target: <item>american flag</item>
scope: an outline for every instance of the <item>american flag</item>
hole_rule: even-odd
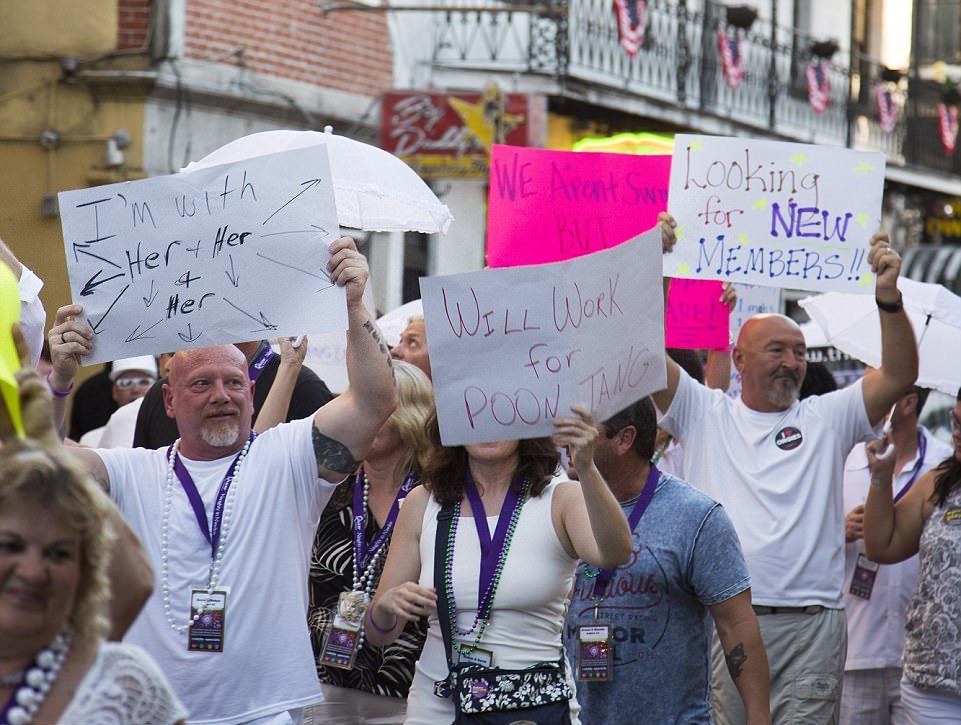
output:
[[[808,89],[809,102],[814,110],[818,113],[824,113],[830,102],[830,85],[823,60],[809,62],[806,66],[805,73]]]
[[[620,44],[628,55],[635,56],[639,51],[645,41],[646,21],[646,0],[614,0],[614,12],[617,20],[618,34]]]
[[[722,27],[717,30],[719,52],[721,59],[724,78],[728,86],[733,89],[738,89],[744,77],[744,63],[739,44],[740,40],[736,31],[727,34]]]
[[[938,107],[939,129],[941,142],[947,154],[952,154],[956,147],[957,138],[959,127],[958,115],[959,113],[958,108],[955,104],[949,106],[944,103],[939,103]]]
[[[900,107],[896,97],[896,93],[890,88],[879,84],[876,88],[876,97],[878,108],[880,126],[884,132],[888,133],[892,132],[896,125],[900,111]]]

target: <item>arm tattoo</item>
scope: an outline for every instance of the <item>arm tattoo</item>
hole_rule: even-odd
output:
[[[371,335],[378,347],[381,353],[386,357],[387,365],[391,369],[392,375],[394,375],[392,357],[388,348],[369,319],[363,324],[364,329]]]
[[[726,663],[733,680],[735,680],[742,674],[743,666],[747,659],[747,655],[745,654],[743,644],[739,643],[725,656]]]
[[[341,443],[325,435],[313,425],[312,430],[312,438],[315,455],[318,466],[346,476],[356,470],[359,464],[354,458],[347,447]]]

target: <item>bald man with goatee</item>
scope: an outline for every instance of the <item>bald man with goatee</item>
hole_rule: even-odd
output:
[[[877,373],[841,391],[797,401],[806,366],[805,338],[797,324],[782,315],[757,315],[744,324],[732,356],[743,385],[739,400],[698,384],[667,357],[667,388],[651,397],[664,415],[660,425],[683,443],[686,478],[722,504],[732,520],[742,544],[752,580],[752,596],[770,666],[773,723],[836,723],[846,644],[846,628],[842,595],[844,572],[843,462],[856,442],[871,437],[889,409],[914,384],[918,364],[915,340],[896,285],[902,261],[883,234],[873,236],[867,258],[876,277],[876,296],[882,335],[882,363]],[[733,679],[744,667],[742,650],[735,642],[722,648],[715,637],[714,666],[714,716],[719,725],[747,722]]]

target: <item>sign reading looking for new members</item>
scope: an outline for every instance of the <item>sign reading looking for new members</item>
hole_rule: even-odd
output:
[[[73,301],[84,307],[83,318],[96,334],[94,352],[84,363],[94,363],[132,356],[315,331],[343,331],[347,326],[344,291],[330,281],[326,268],[330,256],[327,247],[339,234],[326,146],[319,145],[191,172],[60,193],[59,202]]]
[[[724,281],[821,291],[874,292],[874,281],[867,259],[870,238],[880,227],[885,161],[881,154],[838,148],[777,142],[677,134],[669,189],[669,210],[678,222],[676,248],[663,262],[666,276]]]
[[[661,231],[656,228],[612,249],[553,264],[487,270],[450,276],[421,278],[421,290],[441,437],[445,446],[550,435],[555,417],[570,415],[571,403],[585,404],[600,421],[640,398],[665,386],[663,299],[661,285]]]

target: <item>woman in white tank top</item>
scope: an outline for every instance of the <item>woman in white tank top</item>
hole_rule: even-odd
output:
[[[539,663],[559,661],[563,653],[561,638],[566,600],[578,558],[605,569],[625,562],[631,553],[631,535],[619,506],[592,462],[598,429],[587,410],[574,405],[575,417],[556,419],[554,437],[441,448],[436,418],[429,427],[437,448],[424,473],[424,485],[408,496],[398,519],[382,578],[368,615],[367,636],[373,644],[385,644],[397,636],[406,622],[428,616],[428,640],[418,663],[408,702],[407,724],[440,725],[454,721],[453,701],[434,695],[435,683],[447,677],[448,665],[436,610],[436,588],[444,583],[434,581],[434,549],[438,513],[445,504],[460,504],[452,530],[453,549],[445,565],[456,611],[454,648],[469,660],[504,669],[523,669]],[[567,446],[581,477],[580,483],[551,481],[559,461],[557,446]],[[482,566],[482,537],[491,536],[486,566]],[[486,623],[477,608],[486,603],[489,614]],[[483,523],[474,521],[474,508],[482,509]],[[577,709],[572,697],[571,721],[577,723]],[[504,533],[501,547],[498,531]]]

